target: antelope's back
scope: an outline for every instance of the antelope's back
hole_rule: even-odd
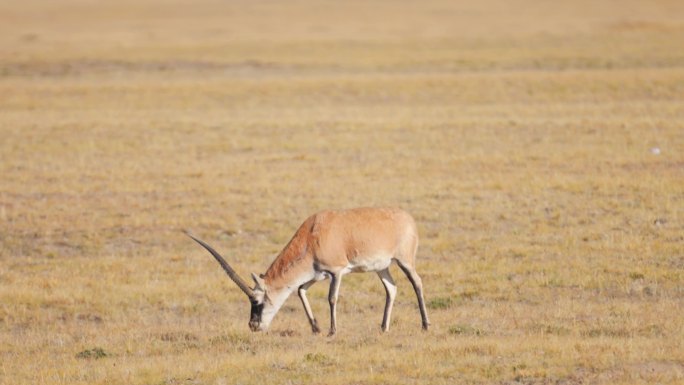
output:
[[[374,260],[390,260],[398,254],[414,254],[418,239],[415,222],[411,215],[403,210],[396,208],[359,208],[350,210],[324,211],[314,215],[311,233],[316,259],[328,265],[335,265],[344,266],[368,263],[372,264]]]

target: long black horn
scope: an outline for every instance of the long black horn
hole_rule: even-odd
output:
[[[185,231],[186,235],[187,235],[202,246],[211,253],[221,266],[227,274],[249,298],[254,298],[254,292],[238,274],[231,267],[219,253],[206,243],[190,234],[189,232]]]

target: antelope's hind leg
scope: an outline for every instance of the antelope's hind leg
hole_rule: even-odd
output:
[[[391,313],[393,308],[393,304],[396,296],[397,291],[397,287],[393,280],[389,270],[389,268],[382,270],[377,272],[385,288],[386,294],[386,302],[384,312],[383,319],[381,327],[383,332],[387,332],[389,329],[391,317]]]
[[[423,330],[428,330],[430,323],[428,317],[423,294],[422,280],[421,279],[413,266],[397,261],[399,266],[406,275],[413,287],[417,297],[422,321],[422,326]]]

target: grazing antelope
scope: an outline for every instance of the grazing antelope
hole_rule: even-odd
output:
[[[275,315],[291,293],[297,290],[313,332],[320,333],[319,328],[306,295],[307,289],[316,282],[327,278],[331,279],[328,299],[330,306],[330,336],[336,333],[336,305],[342,276],[351,272],[377,272],[386,290],[386,300],[382,325],[382,331],[389,331],[391,313],[397,290],[388,267],[395,260],[411,282],[417,297],[424,331],[428,329],[429,323],[423,296],[421,279],[415,269],[415,256],[418,244],[417,229],[413,218],[405,211],[394,208],[359,208],[349,210],[319,212],[306,219],[264,274],[252,276],[256,286],[252,289],[211,246],[191,235],[187,234],[211,253],[229,276],[248,297],[251,303],[251,313],[249,326],[252,331],[263,331],[267,329]]]

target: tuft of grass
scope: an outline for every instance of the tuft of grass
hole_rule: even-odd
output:
[[[248,352],[254,354],[257,347],[255,342],[243,334],[235,333],[231,333],[227,334],[223,334],[209,338],[209,344],[213,347],[223,350],[242,352]]]
[[[617,327],[599,327],[597,328],[593,328],[583,331],[581,335],[594,338],[598,337],[619,338],[627,338],[633,336],[629,329]]]
[[[431,298],[427,301],[427,306],[429,309],[440,310],[450,309],[456,305],[461,303],[465,301],[469,301],[474,299],[478,296],[478,292],[466,290],[460,293],[456,294],[452,296],[439,296]]]
[[[427,303],[427,307],[434,310],[438,309],[440,310],[452,308],[451,307],[454,301],[451,297],[435,297],[430,299]]]
[[[630,271],[629,276],[632,280],[637,280],[646,278],[644,277],[646,276],[642,273],[638,272],[631,272]]]
[[[195,335],[190,333],[176,332],[168,332],[160,334],[160,338],[162,341],[173,342],[188,342],[197,341],[198,337]]]
[[[448,330],[450,334],[454,335],[467,336],[485,336],[486,334],[481,328],[475,327],[471,325],[463,324],[457,324],[459,325],[450,326]]]
[[[323,366],[329,366],[334,364],[334,360],[327,356],[327,355],[320,353],[307,353],[304,357],[305,362]]]
[[[644,337],[657,338],[661,338],[666,336],[666,332],[661,325],[654,324],[650,324],[642,327],[638,329],[637,334],[640,336]]]
[[[94,348],[85,350],[80,352],[76,354],[76,358],[83,359],[100,359],[109,356],[109,354],[104,351],[104,349],[97,347]]]
[[[570,334],[571,330],[567,327],[555,324],[535,323],[528,328],[531,333],[538,334],[547,335],[566,336]]]

